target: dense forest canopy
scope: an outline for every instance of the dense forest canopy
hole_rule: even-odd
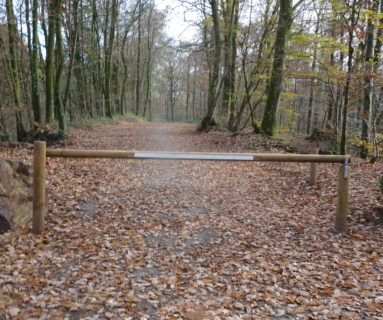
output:
[[[178,4],[186,11],[193,11],[195,19],[189,22],[197,31],[194,38],[174,39],[166,31],[166,24],[172,17],[172,11],[159,9],[154,0],[2,0],[0,8],[0,139],[8,141],[22,140],[29,131],[38,129],[48,123],[58,123],[58,135],[65,137],[67,123],[82,119],[122,116],[128,113],[154,120],[198,122],[201,131],[217,123],[234,132],[249,128],[272,136],[283,131],[292,134],[309,135],[318,131],[331,133],[335,137],[341,154],[347,152],[347,137],[359,141],[361,154],[366,157],[369,152],[377,157],[382,112],[381,101],[383,95],[382,78],[383,0],[221,0],[180,0]]]

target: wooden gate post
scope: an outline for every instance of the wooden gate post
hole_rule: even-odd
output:
[[[45,179],[46,153],[46,142],[40,141],[34,142],[33,167],[33,221],[32,232],[36,234],[40,234],[44,229],[44,218],[46,210]]]
[[[348,207],[349,191],[349,185],[350,173],[349,158],[346,158],[344,164],[339,167],[339,176],[337,197],[336,218],[336,222],[335,226],[337,231],[345,233],[348,232],[347,217],[349,211]]]
[[[310,170],[309,185],[311,186],[315,186],[317,183],[317,179],[318,163],[314,162],[311,162],[310,165]],[[316,148],[316,153],[314,154],[318,154],[319,150],[317,149]]]

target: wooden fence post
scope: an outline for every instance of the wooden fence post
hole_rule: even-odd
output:
[[[344,164],[339,167],[339,177],[337,197],[336,220],[335,226],[337,231],[345,233],[348,232],[347,217],[349,211],[348,207],[349,191],[349,187],[350,171],[349,160],[347,157]]]
[[[314,162],[310,163],[310,170],[309,185],[311,186],[315,186],[317,183],[317,175],[318,163]],[[316,154],[318,154],[318,149],[316,149]]]
[[[45,179],[46,153],[46,142],[40,141],[35,141],[34,144],[33,172],[33,221],[32,232],[36,234],[40,234],[44,229],[44,218],[46,210]]]

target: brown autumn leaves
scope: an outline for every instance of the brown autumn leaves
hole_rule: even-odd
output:
[[[379,203],[376,181],[381,172],[381,163],[374,166],[358,160],[353,162],[351,186],[350,217],[350,234],[345,236],[334,233],[334,219],[337,165],[320,165],[318,186],[308,187],[308,164],[130,160],[51,159],[48,169],[49,209],[46,232],[39,236],[33,235],[27,229],[0,235],[0,319],[381,319],[383,308],[383,234],[381,226],[366,221],[366,217]],[[249,135],[229,136],[222,133],[195,134],[193,125],[173,124],[121,123],[114,126],[97,126],[91,130],[72,130],[67,147],[99,149],[258,152],[259,138]],[[3,148],[0,156],[31,159],[31,150],[26,148]]]

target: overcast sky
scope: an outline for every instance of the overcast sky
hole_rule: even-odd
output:
[[[188,21],[194,20],[198,19],[196,13],[192,12],[184,7],[179,1],[165,0],[155,0],[156,5],[159,10],[164,10],[168,9],[166,33],[170,36],[176,40],[182,40],[186,41],[190,40],[194,37],[196,32],[196,28],[190,25]]]

